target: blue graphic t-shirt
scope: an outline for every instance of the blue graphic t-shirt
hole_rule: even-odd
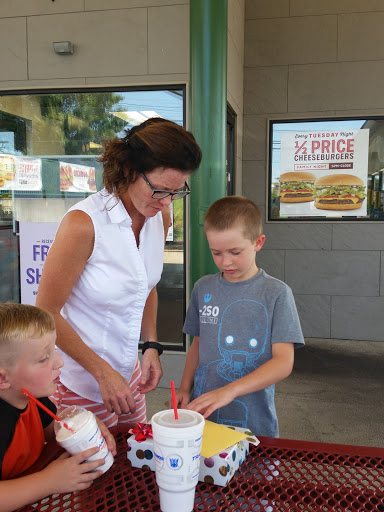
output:
[[[295,348],[303,345],[304,341],[292,292],[286,284],[272,277],[260,270],[257,275],[248,280],[236,283],[228,282],[222,278],[221,273],[204,276],[195,285],[187,313],[183,331],[187,334],[200,337],[199,361],[194,380],[194,387],[191,399],[218,388],[247,375],[272,358],[272,343],[294,343]],[[238,397],[232,402],[214,412],[208,419],[221,424],[238,426],[249,429],[256,435],[262,436],[279,437],[278,424],[274,401],[274,384],[262,390]]]

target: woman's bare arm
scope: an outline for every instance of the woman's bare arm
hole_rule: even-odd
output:
[[[37,294],[36,305],[51,312],[55,319],[57,334],[57,345],[66,353],[76,361],[98,381],[103,400],[108,410],[114,410],[117,414],[134,412],[136,406],[127,381],[102,358],[86,345],[69,323],[61,316],[60,311],[68,298],[74,285],[84,268],[93,250],[94,242],[94,229],[92,221],[86,213],[77,210],[68,213],[61,223],[45,263]]]

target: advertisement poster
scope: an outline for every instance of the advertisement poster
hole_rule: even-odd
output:
[[[21,303],[26,304],[35,305],[36,295],[44,264],[46,257],[54,239],[59,223],[46,223],[20,222],[19,226],[20,246],[20,277]]]
[[[170,210],[170,224],[167,235],[166,240],[167,241],[173,241],[174,237],[173,227],[174,223],[174,216],[173,203],[171,202],[169,206]]]
[[[0,154],[0,190],[31,191],[39,191],[42,189],[41,166],[41,159],[35,158],[20,157],[6,154]]]
[[[279,191],[280,195],[280,216],[298,216],[302,217],[311,216],[333,217],[342,216],[367,216],[367,192],[369,129],[343,129],[341,130],[306,131],[294,131],[281,134],[281,158]]]
[[[64,162],[59,162],[60,166],[60,191],[77,192],[96,192],[95,168],[81,165]]]

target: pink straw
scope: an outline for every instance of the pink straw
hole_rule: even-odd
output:
[[[49,409],[35,397],[26,390],[23,388],[21,391],[32,400],[42,409],[47,413],[54,419],[67,429],[73,432],[75,431],[71,428],[62,420],[54,413]]]
[[[175,420],[179,419],[178,418],[177,405],[175,388],[174,381],[170,381],[171,388],[172,400],[174,412]]]

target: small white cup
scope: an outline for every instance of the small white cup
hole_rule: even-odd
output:
[[[105,463],[101,466],[95,469],[95,471],[100,470],[104,473],[111,467],[114,461],[114,457],[108,448],[104,437],[101,432],[97,423],[95,415],[90,411],[78,406],[71,406],[62,411],[58,416],[69,426],[76,432],[73,433],[55,420],[54,427],[57,443],[72,455],[74,455],[89,448],[98,446],[101,450],[86,460],[89,461],[104,459]]]
[[[162,512],[191,512],[194,506],[195,488],[198,480],[200,465],[201,448],[205,421],[202,415],[194,411],[179,409],[178,414],[179,419],[175,420],[173,410],[165,410],[154,415],[151,421],[153,433],[156,480],[159,488],[160,506]]]

